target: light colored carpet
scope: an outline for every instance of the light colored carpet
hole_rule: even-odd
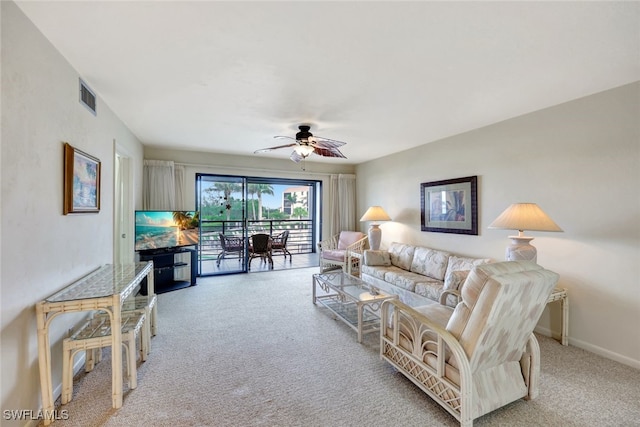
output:
[[[196,287],[159,295],[159,335],[152,340],[152,351],[148,360],[138,368],[138,389],[125,391],[123,408],[116,410],[111,408],[110,364],[109,351],[104,352],[105,359],[89,374],[80,373],[74,380],[74,401],[58,409],[68,409],[69,419],[56,421],[53,426],[360,426],[456,426],[456,421],[403,376],[379,358],[378,334],[367,335],[363,344],[356,343],[356,333],[311,301],[311,276],[318,268],[306,268],[199,279]],[[540,337],[542,368],[540,397],[532,401],[517,401],[475,421],[476,426],[640,426],[640,371],[573,347],[566,347],[549,338]]]

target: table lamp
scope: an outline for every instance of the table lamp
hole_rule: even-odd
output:
[[[548,231],[559,232],[563,231],[536,203],[515,203],[510,206],[503,212],[489,225],[488,229],[502,229],[519,230],[518,236],[509,236],[512,242],[510,246],[507,247],[505,256],[507,261],[520,260],[529,260],[537,262],[537,249],[529,243],[533,238],[523,234],[523,230],[536,231]]]
[[[381,238],[381,230],[377,222],[382,221],[390,221],[391,219],[381,206],[370,206],[360,220],[361,222],[368,221],[373,221],[368,231],[368,237],[370,248],[373,250],[377,250],[380,248]]]

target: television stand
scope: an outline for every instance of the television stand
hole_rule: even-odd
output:
[[[169,249],[139,252],[140,261],[147,261],[152,260],[154,265],[154,287],[157,294],[185,288],[196,285],[197,267],[196,261],[197,255],[195,249],[187,248],[173,248]],[[146,283],[146,279],[142,282],[140,294],[146,295],[147,290]]]

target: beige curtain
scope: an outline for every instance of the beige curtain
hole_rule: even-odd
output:
[[[152,210],[179,210],[184,208],[183,194],[184,178],[184,167],[176,167],[173,161],[148,160],[144,160],[143,169],[143,209]]]
[[[359,229],[357,221],[356,202],[356,176],[349,174],[338,174],[330,176],[330,189],[328,198],[330,213],[330,223],[329,225],[330,235],[334,235],[343,230],[354,231]]]

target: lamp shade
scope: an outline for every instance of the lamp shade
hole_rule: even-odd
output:
[[[546,231],[559,232],[563,231],[536,203],[515,203],[510,206],[487,227],[491,229],[507,229],[523,231],[525,230],[536,231]]]
[[[370,206],[360,220],[361,222],[368,221],[390,221],[391,219],[381,206]]]
[[[370,226],[368,233],[369,245],[372,250],[377,250],[380,248],[381,238],[381,230],[377,222],[382,221],[390,221],[391,219],[381,206],[370,206],[360,220],[362,222],[366,221],[370,221],[374,222]]]
[[[537,263],[537,249],[529,243],[533,238],[523,234],[523,230],[544,231],[562,231],[562,229],[552,220],[534,203],[517,203],[511,205],[490,224],[488,228],[493,229],[504,229],[519,230],[518,236],[508,236],[511,240],[511,245],[507,247],[505,255],[506,260],[510,261],[521,260],[530,260]]]

